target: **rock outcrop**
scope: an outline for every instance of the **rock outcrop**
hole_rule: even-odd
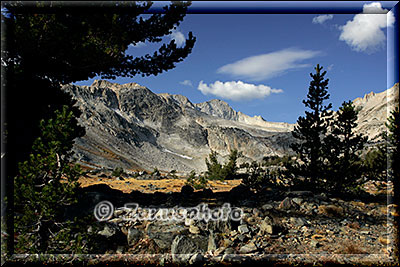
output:
[[[399,83],[396,83],[394,86],[385,91],[378,93],[371,92],[367,94],[362,98],[358,98],[352,101],[359,112],[357,121],[358,125],[356,129],[358,133],[362,133],[369,137],[370,141],[376,141],[379,137],[382,132],[387,130],[385,124],[388,116],[390,116],[390,113],[394,108],[399,106]]]

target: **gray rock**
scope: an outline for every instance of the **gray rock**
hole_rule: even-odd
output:
[[[246,235],[242,234],[241,234],[237,236],[237,238],[240,242],[244,242],[248,237]]]
[[[273,234],[274,230],[273,232],[273,225],[265,221],[262,221],[260,225],[260,228],[261,234],[267,233],[268,234]]]
[[[199,234],[200,232],[200,228],[192,224],[192,225],[189,226],[189,232],[193,234]]]
[[[209,221],[207,225],[207,229],[210,231],[212,231],[215,233],[223,233],[228,232],[231,230],[232,226],[232,224],[230,220],[224,221],[219,220],[215,221]]]
[[[212,231],[209,235],[208,242],[207,251],[209,251],[213,250],[213,251],[217,249],[217,247],[214,233]]]
[[[128,229],[127,240],[129,246],[132,246],[136,244],[142,236],[144,234],[139,230],[133,227]]]
[[[303,200],[302,198],[295,197],[297,198],[293,198],[292,201],[298,205],[302,205],[300,204],[304,201]]]
[[[279,208],[285,210],[293,209],[297,209],[300,207],[295,203],[288,197],[287,197],[279,204]]]
[[[299,217],[291,217],[290,219],[290,223],[298,227],[302,227],[301,226],[305,225],[305,223],[303,219]]]
[[[256,245],[252,242],[249,243],[245,245],[240,248],[239,253],[243,254],[247,254],[252,253],[257,251],[257,249]]]
[[[153,239],[156,244],[161,248],[163,249],[168,248],[170,247],[175,237],[180,234],[186,234],[188,233],[188,229],[187,229],[182,225],[174,223],[176,222],[165,221],[167,222],[162,222],[154,221],[156,222],[151,222],[147,227],[147,233],[149,237],[149,238]]]
[[[240,225],[238,228],[239,233],[244,234],[248,233],[249,231],[248,227],[246,226],[248,225]]]
[[[232,248],[228,248],[224,250],[224,255],[235,254],[235,250]]]
[[[207,245],[207,239],[206,237],[202,237],[192,238],[187,236],[179,235],[177,236],[176,236],[171,245],[171,252],[173,260],[173,261],[177,262],[184,261],[188,261],[192,256],[192,254],[199,253],[205,253]]]
[[[104,230],[99,231],[98,234],[103,236],[107,238],[109,238],[116,235],[118,230],[116,226],[110,224],[106,224],[103,229]]]
[[[262,206],[262,210],[266,211],[267,210],[272,210],[274,208],[272,204],[265,204]]]
[[[204,258],[202,254],[198,253],[194,254],[191,258],[190,257],[189,264],[198,264],[203,262],[204,260]]]

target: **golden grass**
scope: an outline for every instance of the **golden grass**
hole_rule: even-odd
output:
[[[79,180],[81,187],[87,187],[92,185],[101,184],[106,184],[112,188],[121,191],[125,193],[129,193],[132,191],[140,191],[144,193],[165,192],[180,192],[182,187],[186,181],[185,179],[172,179],[150,180],[140,180],[133,178],[126,178],[122,181],[119,181],[114,178],[100,178],[103,180],[99,181],[99,177],[93,176],[87,177],[81,177]],[[241,182],[241,180],[228,180],[224,182],[218,181],[209,181],[210,188],[215,192],[223,192],[230,191],[234,187],[238,186]],[[147,187],[151,184],[156,187],[164,189],[154,190]]]

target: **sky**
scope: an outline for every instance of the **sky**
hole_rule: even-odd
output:
[[[120,77],[109,81],[119,83],[135,82],[148,88],[155,93],[181,94],[189,98],[191,102],[198,103],[217,98],[226,101],[236,110],[251,116],[260,115],[268,121],[295,123],[299,117],[304,115],[305,108],[302,102],[306,97],[311,79],[310,74],[318,63],[328,72],[325,77],[329,79],[328,91],[331,98],[325,103],[332,103],[334,111],[338,109],[343,101],[352,100],[372,91],[380,93],[399,81],[397,76],[387,72],[387,66],[398,61],[398,55],[393,57],[393,31],[397,25],[396,12],[388,11],[394,6],[386,3],[374,2],[357,2],[360,12],[345,14],[326,13],[322,14],[196,14],[189,12],[177,29],[171,35],[164,38],[166,43],[173,39],[178,45],[182,45],[191,30],[196,38],[196,43],[191,54],[173,69],[156,76],[127,78]],[[129,46],[127,53],[136,56],[153,52],[159,45],[141,43]],[[90,85],[96,78],[85,81],[77,82],[78,85]],[[201,4],[193,1],[192,10]]]

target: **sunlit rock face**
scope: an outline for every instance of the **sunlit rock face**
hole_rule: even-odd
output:
[[[82,112],[79,122],[86,128],[86,135],[76,140],[74,150],[78,160],[81,164],[93,167],[103,167],[114,168],[118,166],[128,169],[142,169],[187,172],[193,170],[200,172],[206,170],[205,159],[212,149],[218,152],[222,160],[234,149],[241,151],[244,157],[240,161],[259,160],[266,156],[281,155],[292,152],[288,146],[294,141],[291,132],[296,125],[282,122],[267,122],[260,116],[252,117],[232,109],[226,102],[216,99],[196,104],[191,103],[189,99],[182,95],[156,94],[137,83],[119,84],[97,79],[91,86],[65,85],[63,89],[71,93]],[[354,102],[359,112],[357,132],[362,132],[373,139],[385,128],[384,124],[388,109],[398,103],[398,84],[386,91],[378,94],[371,93],[362,98],[357,98]]]

